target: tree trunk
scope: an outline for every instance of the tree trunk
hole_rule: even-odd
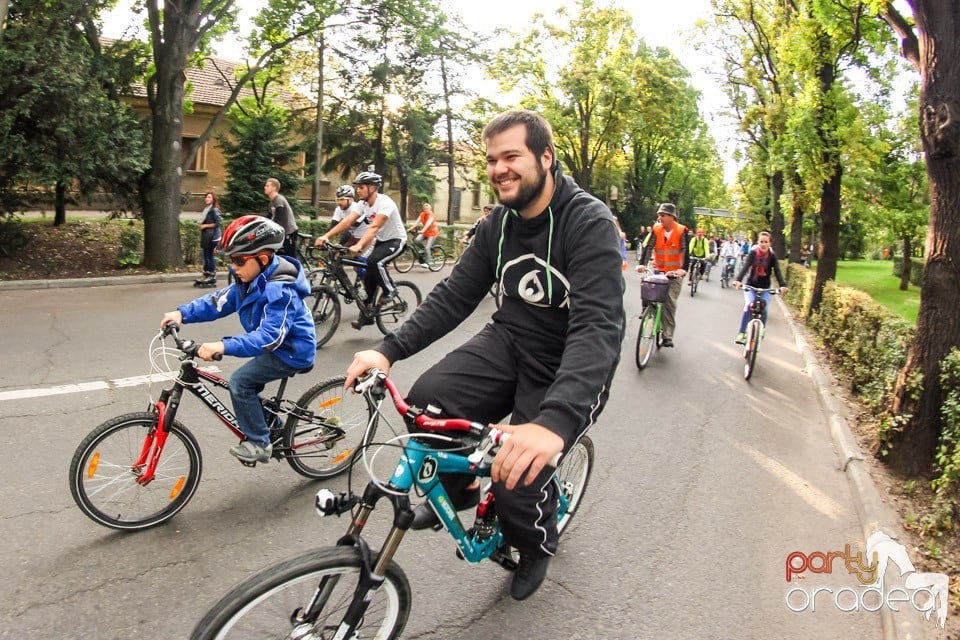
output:
[[[798,264],[802,262],[803,234],[803,200],[800,195],[801,181],[798,174],[794,172],[791,179],[792,186],[791,191],[791,210],[792,208],[790,235],[789,261]]]
[[[822,299],[823,289],[827,281],[835,279],[839,253],[840,211],[840,200],[843,169],[837,158],[833,158],[834,173],[829,180],[823,183],[821,193],[821,206],[820,210],[822,251],[817,262],[817,272],[811,302],[811,312],[818,309]],[[826,156],[831,152],[824,152]]]
[[[900,373],[895,394],[894,411],[908,418],[904,425],[890,437],[887,461],[894,470],[906,475],[919,475],[931,469],[938,440],[942,430],[940,412],[943,396],[939,380],[941,362],[951,348],[960,345],[960,246],[960,103],[960,13],[955,3],[914,0],[913,5],[917,29],[920,37],[919,56],[921,87],[919,107],[920,132],[926,159],[931,205],[923,271],[921,300],[914,341],[910,349],[905,367]],[[907,382],[918,373],[922,377],[922,387],[918,395]]]
[[[55,215],[53,225],[58,227],[66,223],[66,184],[62,181],[57,181],[55,187],[55,198],[54,203]]]
[[[155,90],[151,111],[152,131],[150,168],[141,183],[143,187],[141,194],[144,223],[144,267],[161,270],[182,266],[183,261],[180,243],[179,220],[182,178],[181,155],[183,108],[188,50],[181,40],[172,34],[166,43],[153,45],[162,53],[156,61]]]
[[[324,103],[324,80],[325,76],[324,65],[324,54],[325,46],[324,33],[322,29],[319,35],[318,56],[318,93],[316,113],[316,138],[314,150],[314,166],[313,186],[311,196],[311,219],[318,219],[322,163],[322,158],[324,127],[323,115]]]
[[[447,193],[447,225],[453,224],[452,212],[453,214],[453,204],[455,192],[455,158],[452,121],[452,111],[448,76],[446,66],[446,58],[445,53],[441,55],[441,74],[444,100],[445,104],[446,134],[447,162],[448,195]]]
[[[778,170],[774,174],[772,178],[771,205],[771,223],[772,247],[774,252],[778,257],[782,257],[786,256],[786,249],[784,232],[785,224],[781,203],[781,197],[783,193],[784,183],[784,176],[782,171]]]
[[[912,267],[912,253],[911,240],[909,236],[904,236],[902,239],[903,243],[902,247],[903,251],[903,260],[899,288],[900,291],[907,291],[909,288],[910,279]]]

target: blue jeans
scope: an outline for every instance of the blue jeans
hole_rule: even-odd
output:
[[[757,296],[759,292],[749,291],[744,291],[745,307],[741,319],[739,333],[745,333],[747,325],[751,319],[750,306]],[[771,292],[764,292],[760,295],[765,304],[761,319],[765,326],[767,321],[769,304],[771,299]]]
[[[202,247],[203,259],[203,271],[209,273],[216,273],[215,250],[217,246],[217,242],[212,242]]]
[[[250,360],[234,373],[229,382],[229,389],[234,410],[240,429],[252,443],[262,447],[269,445],[269,428],[266,422],[259,396],[267,383],[296,374],[299,369],[285,363],[277,356],[272,353],[265,353]]]

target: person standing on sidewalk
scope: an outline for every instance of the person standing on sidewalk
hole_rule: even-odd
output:
[[[216,268],[215,251],[221,237],[222,219],[217,194],[209,190],[205,195],[205,206],[201,214],[201,222],[199,226],[201,234],[200,242],[203,258],[203,275],[196,280],[194,284],[198,286],[214,286],[216,282]]]
[[[679,222],[676,206],[672,203],[664,202],[659,207],[657,213],[659,220],[652,226],[644,247],[643,254],[636,270],[640,273],[647,272],[652,253],[653,269],[666,275],[671,281],[667,299],[664,303],[662,325],[663,337],[662,346],[667,347],[674,347],[673,339],[676,326],[676,310],[679,297],[682,290],[683,278],[689,267],[689,255],[687,250],[689,243],[689,230]]]
[[[265,217],[279,224],[285,230],[285,236],[283,246],[276,254],[296,257],[296,245],[298,233],[298,229],[292,208],[288,201],[280,192],[281,185],[278,179],[270,177],[265,181],[264,192],[270,201]]]

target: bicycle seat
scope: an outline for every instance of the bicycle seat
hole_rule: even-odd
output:
[[[311,366],[301,369],[300,369],[290,376],[291,378],[293,375],[309,373],[314,367],[312,364]]]

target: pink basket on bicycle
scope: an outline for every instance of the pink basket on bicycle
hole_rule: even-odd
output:
[[[661,303],[666,301],[670,285],[670,280],[667,276],[660,274],[655,274],[644,278],[641,282],[641,298],[643,302],[648,302]]]

